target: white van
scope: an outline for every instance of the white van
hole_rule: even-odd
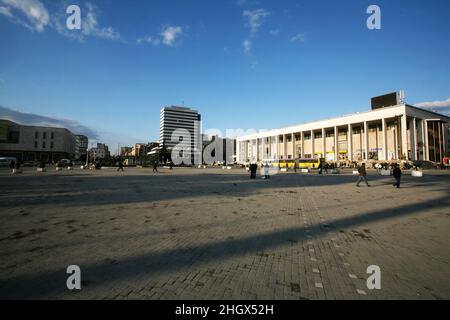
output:
[[[16,163],[17,163],[17,159],[14,157],[0,157],[0,167],[9,167],[9,166],[12,160],[13,161]]]

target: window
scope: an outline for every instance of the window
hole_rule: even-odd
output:
[[[34,147],[37,148],[38,148],[38,143],[36,140],[34,143]]]
[[[43,139],[46,139],[47,138],[47,134],[45,131],[43,134]]]
[[[322,133],[321,132],[317,132],[315,133],[314,134],[314,138],[317,139],[322,138]]]
[[[35,134],[35,139],[38,139],[39,137],[39,132],[36,131]]]
[[[326,137],[334,137],[334,131],[326,131]]]
[[[361,132],[361,127],[357,127],[353,128],[353,134],[360,134]]]
[[[51,132],[51,139],[54,139],[54,132]]]
[[[309,132],[308,134],[304,134],[304,140],[310,140],[311,139],[311,135]]]
[[[54,147],[54,143],[55,142],[51,141],[50,146],[51,149],[55,148]]]
[[[45,140],[42,144],[42,148],[44,148],[45,150],[46,146]]]
[[[287,142],[291,142],[292,141],[292,137],[293,136],[289,135],[287,137]]]
[[[295,135],[295,141],[300,141],[301,139],[300,135]]]

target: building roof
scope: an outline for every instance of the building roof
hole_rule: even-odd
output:
[[[407,108],[437,116],[440,118],[445,118],[447,122],[450,122],[450,117],[431,111],[408,105],[404,104],[400,105],[392,106],[362,112],[358,112],[337,117],[323,119],[291,126],[276,129],[266,130],[245,135],[239,136],[236,138],[239,140],[252,139],[295,132],[314,130],[320,128],[328,128],[336,126],[343,126],[352,123],[352,124],[374,121],[383,118],[390,118],[401,115],[406,113]]]

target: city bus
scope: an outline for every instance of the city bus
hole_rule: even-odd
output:
[[[319,168],[320,164],[325,162],[325,159],[323,158],[302,158],[296,160],[297,164],[297,168],[302,169],[306,169]]]

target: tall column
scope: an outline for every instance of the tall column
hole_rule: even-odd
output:
[[[417,130],[416,126],[417,124],[416,117],[414,117],[413,120],[413,126],[411,144],[411,159],[414,160],[418,160],[417,143]]]
[[[241,143],[244,143],[240,141],[237,141],[236,146],[236,162],[238,162],[238,163],[242,161],[241,158],[240,149],[241,151]]]
[[[322,128],[322,157],[326,159],[326,132],[325,128]]]
[[[352,125],[350,124],[348,124],[348,130],[347,141],[348,145],[347,152],[348,160],[353,161],[353,140]]]
[[[276,159],[280,159],[279,150],[279,136],[277,133],[276,138]]]
[[[429,147],[428,130],[428,124],[426,120],[424,118],[423,122],[424,124],[425,138],[424,155],[424,159],[427,161],[429,161]]]
[[[338,141],[338,130],[336,126],[334,128],[334,147],[335,161],[338,161],[339,159]]]
[[[443,157],[442,150],[443,141],[442,140],[443,135],[442,134],[442,127],[440,123],[438,123],[438,130],[439,140],[439,157],[437,162],[441,162]]]
[[[310,131],[311,136],[311,140],[310,138],[311,144],[311,157],[314,158],[315,158],[315,151],[314,134],[313,130]]]
[[[440,124],[442,125],[442,138],[443,144],[442,146],[444,154],[444,156],[447,151],[447,132],[446,128],[445,123]]]
[[[285,134],[283,134],[283,159],[286,160],[287,158],[287,135]]]
[[[387,161],[388,159],[387,141],[386,123],[386,119],[384,117],[382,120],[382,128],[383,152],[384,158],[381,160]]]
[[[291,134],[292,148],[292,159],[295,159],[296,157],[295,139],[295,134],[293,133]]]
[[[367,121],[364,121],[364,137],[363,135],[364,145],[365,154],[363,158],[363,159],[367,161],[369,158],[369,149],[368,132],[368,126]]]
[[[405,113],[401,118],[401,135],[402,155],[402,159],[407,160],[409,160],[408,152],[407,137],[407,118]]]
[[[300,134],[301,142],[301,151],[300,158],[304,158],[304,135],[303,130]]]

